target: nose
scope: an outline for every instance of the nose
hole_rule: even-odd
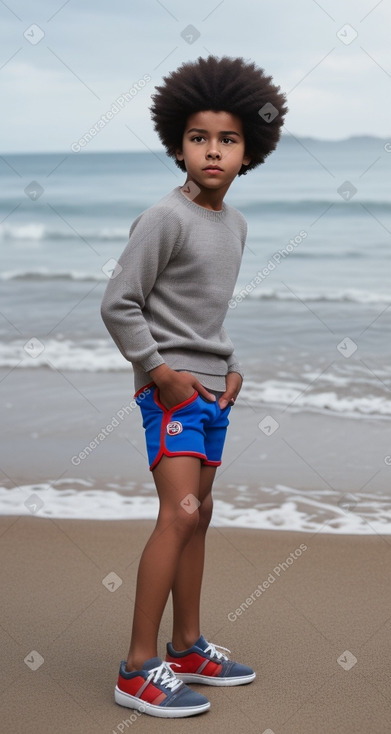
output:
[[[213,159],[217,159],[220,160],[221,158],[221,154],[218,148],[217,143],[211,142],[211,143],[207,152],[206,156],[209,160]]]

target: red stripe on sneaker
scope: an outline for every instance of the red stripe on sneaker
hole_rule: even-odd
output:
[[[202,672],[202,676],[203,675],[214,677],[218,677],[222,669],[222,665],[214,662],[213,661],[209,661],[209,662],[205,667]]]
[[[195,653],[191,653],[184,656],[173,657],[167,654],[166,660],[180,665],[181,667],[177,669],[177,672],[184,673],[195,673],[206,658]]]
[[[118,682],[118,688],[125,693],[136,696],[141,687],[145,684],[145,679],[141,676],[137,676],[128,680],[119,675]],[[149,683],[141,694],[140,699],[141,700],[158,705],[166,698],[166,694],[154,685]]]
[[[166,696],[163,692],[160,692],[160,695],[158,696],[153,700],[151,700],[151,703],[154,705],[158,705],[161,703],[165,700]]]
[[[161,690],[150,683],[144,690],[139,699],[150,703],[155,703],[156,700],[160,698],[159,703],[166,698],[166,694],[160,691]]]
[[[146,680],[141,676],[137,676],[130,679],[126,679],[119,675],[117,685],[120,690],[131,695],[135,695],[140,688]]]
[[[201,665],[205,662],[206,656],[203,656],[196,653],[191,653],[183,657],[166,655],[166,660],[169,662],[174,662],[182,666],[176,670],[179,673],[197,673]],[[214,677],[218,676],[222,669],[222,665],[211,661],[209,661],[200,674]]]

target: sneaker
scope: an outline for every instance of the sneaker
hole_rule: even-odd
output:
[[[171,665],[157,657],[146,660],[141,670],[129,672],[125,669],[126,661],[121,661],[117,685],[115,689],[115,699],[116,703],[156,717],[173,718],[191,716],[207,711],[210,707],[210,703],[206,697],[191,690],[182,680],[178,679],[172,670]]]
[[[231,686],[249,683],[255,679],[256,674],[250,667],[231,661],[223,652],[219,652],[215,647],[231,652],[227,649],[207,642],[202,634],[192,647],[182,652],[175,651],[171,643],[167,644],[166,662],[180,664],[180,669],[174,674],[184,682],[197,683],[218,686]]]

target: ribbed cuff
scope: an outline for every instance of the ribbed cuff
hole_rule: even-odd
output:
[[[157,351],[145,359],[139,362],[142,368],[145,372],[149,372],[159,366],[165,363],[163,358]]]
[[[228,368],[227,373],[231,373],[233,372],[238,373],[241,377],[243,382],[244,378],[244,373],[243,373],[239,364],[240,363],[236,363],[236,364],[229,365]]]

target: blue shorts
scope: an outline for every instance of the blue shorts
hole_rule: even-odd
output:
[[[149,464],[151,472],[163,456],[173,457],[184,455],[198,457],[202,462],[204,466],[220,466],[227,427],[229,423],[228,416],[231,406],[221,409],[217,402],[210,401],[203,397],[196,391],[187,400],[168,409],[160,402],[158,388],[153,382],[139,390],[134,397],[141,410],[145,432]]]

